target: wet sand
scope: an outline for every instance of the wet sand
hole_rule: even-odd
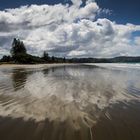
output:
[[[113,109],[106,109],[102,114],[99,119],[97,123],[94,127],[89,128],[84,126],[77,130],[70,126],[71,125],[66,122],[68,121],[62,122],[50,121],[46,119],[46,120],[38,122],[32,119],[26,120],[26,121],[22,118],[0,117],[0,138],[3,140],[89,140],[93,139],[98,140],[129,140],[138,140],[140,137],[139,129],[140,127],[140,108],[139,110],[140,103],[136,103],[138,104],[133,104],[133,108],[129,109],[124,109],[124,107],[120,107],[120,105],[116,105]]]
[[[56,67],[62,66],[73,65],[79,65],[81,64],[71,63],[54,63],[50,64],[0,64],[0,68],[45,68],[43,67],[47,68]]]
[[[5,140],[113,140],[136,140],[140,139],[140,135],[139,131],[140,127],[140,90],[139,86],[140,80],[138,76],[140,73],[139,71],[129,70],[131,71],[113,70],[93,66],[79,65],[61,65],[61,66],[57,65],[45,66],[44,65],[40,66],[12,66],[4,67],[0,69],[0,139]]]

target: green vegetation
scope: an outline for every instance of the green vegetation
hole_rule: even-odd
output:
[[[24,64],[31,64],[46,63],[62,63],[66,62],[65,58],[59,58],[52,56],[51,58],[48,53],[45,50],[42,57],[36,56],[35,56],[28,54],[25,46],[23,42],[18,39],[14,38],[12,45],[12,47],[10,51],[11,55],[12,56],[8,56],[4,55],[2,59],[0,61],[4,63],[9,63]]]
[[[12,57],[16,57],[16,56],[21,54],[24,55],[22,54],[26,55],[27,53],[27,51],[23,42],[18,39],[14,38],[12,45],[11,52],[10,50]]]
[[[29,54],[27,54],[27,51],[23,42],[18,39],[15,38],[13,41],[11,51],[10,50],[12,58],[12,59],[15,63],[28,64],[28,63],[31,64],[38,63],[42,63],[45,61],[43,60],[39,57],[33,56]]]
[[[66,59],[64,56],[64,58],[52,56],[48,56],[50,55],[45,51],[43,53],[42,57],[36,56],[35,56],[28,54],[25,46],[23,42],[18,39],[14,38],[12,45],[12,47],[10,51],[11,55],[12,56],[8,55],[9,56],[4,55],[0,61],[2,63],[8,63],[25,64],[32,64],[49,63],[133,63],[140,62],[140,57],[128,57],[124,56],[112,58],[80,58],[76,58]]]

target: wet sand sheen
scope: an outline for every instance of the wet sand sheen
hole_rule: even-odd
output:
[[[140,139],[139,129],[140,127],[140,108],[139,95],[140,91],[139,86],[140,81],[137,76],[140,72],[138,71],[132,71],[124,72],[120,70],[110,70],[94,66],[76,65],[63,66],[46,69],[45,67],[41,69],[17,68],[8,69],[4,70],[0,70],[0,121],[0,138],[3,140],[65,140],[89,140],[93,139],[98,140],[121,140],[123,139],[130,140]]]

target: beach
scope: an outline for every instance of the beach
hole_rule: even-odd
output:
[[[131,140],[140,139],[139,131],[140,126],[139,120],[140,116],[140,97],[139,92],[140,82],[138,76],[140,71],[136,68],[129,68],[133,66],[128,64],[126,69],[124,69],[121,64],[118,69],[113,66],[113,69],[107,65],[89,64],[42,64],[40,65],[1,65],[0,69],[0,138],[3,140],[43,140],[89,140],[93,139],[98,140],[120,140],[124,139]]]

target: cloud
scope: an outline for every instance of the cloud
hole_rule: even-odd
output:
[[[133,41],[137,44],[135,45],[139,45],[140,47],[140,37],[135,37],[135,41]]]
[[[72,0],[72,5],[67,4],[65,5],[60,4],[52,5],[40,5],[22,6],[18,8],[12,9],[7,9],[3,11],[0,11],[0,45],[1,55],[5,53],[6,54],[8,53],[11,45],[11,42],[14,37],[18,37],[23,40],[27,48],[29,53],[36,55],[41,55],[44,50],[48,51],[52,55],[72,57],[111,57],[121,55],[138,55],[138,52],[140,52],[139,45],[139,39],[135,38],[132,44],[131,34],[136,31],[140,30],[140,26],[138,25],[128,24],[124,25],[118,24],[107,19],[106,18],[102,19],[97,16],[101,12],[107,13],[110,11],[107,9],[100,9],[96,2],[91,0],[86,1],[85,6],[81,6],[82,2],[81,0]]]
[[[82,0],[71,0],[74,6],[79,7],[80,7],[81,3],[82,5]]]

